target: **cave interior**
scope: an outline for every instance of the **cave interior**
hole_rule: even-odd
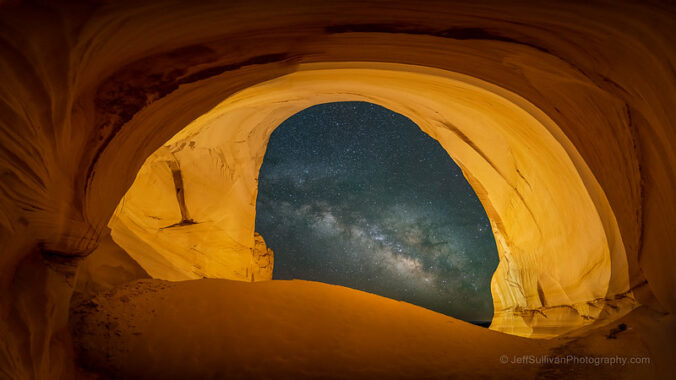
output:
[[[408,1],[254,2],[0,2],[0,360],[0,379],[185,378],[513,378],[669,378],[676,373],[676,233],[676,122],[670,113],[676,102],[676,9],[671,2],[425,1],[412,8]],[[488,329],[403,301],[335,282],[273,277],[279,237],[258,230],[259,182],[268,146],[283,124],[307,111],[332,104],[367,105],[399,116],[436,145],[457,172],[483,212],[495,265],[484,278],[491,317]],[[355,222],[342,227],[323,205],[324,228],[367,239]],[[423,266],[410,258],[393,267],[420,271]],[[379,245],[381,259],[401,258]],[[415,222],[426,232],[429,213]],[[385,223],[391,227],[403,219],[396,213]],[[568,357],[562,363],[535,359]],[[368,138],[379,141],[375,126]],[[421,168],[406,168],[411,178]],[[267,211],[284,212],[280,203]]]

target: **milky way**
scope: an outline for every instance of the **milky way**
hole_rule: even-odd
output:
[[[377,105],[361,102],[342,102],[313,106],[291,117],[272,133],[259,177],[256,227],[275,254],[274,279],[303,279],[341,285],[405,301],[465,320],[483,321],[492,319],[493,310],[489,281],[499,261],[489,221],[476,195],[446,151],[407,118]]]

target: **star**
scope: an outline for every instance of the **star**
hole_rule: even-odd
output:
[[[346,286],[402,300],[469,321],[490,320],[492,316],[490,281],[499,261],[488,219],[476,195],[457,166],[440,144],[424,133],[408,118],[377,105],[361,102],[326,103],[308,108],[287,119],[272,134],[259,175],[256,220],[255,228],[274,252],[274,279],[308,279]]]

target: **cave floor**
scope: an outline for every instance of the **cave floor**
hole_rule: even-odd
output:
[[[180,282],[153,280],[139,280],[116,288],[73,306],[71,313],[71,328],[80,363],[93,378],[98,374],[113,378],[386,378],[556,378],[573,376],[577,378],[653,378],[657,376],[656,365],[618,365],[517,363],[516,360],[535,360],[544,356],[653,356],[654,346],[646,342],[642,321],[655,317],[651,312],[639,309],[624,318],[628,328],[609,340],[608,333],[617,323],[585,332],[582,336],[541,340],[521,338],[492,331],[410,304],[339,286],[307,281],[270,281],[250,283],[226,280],[203,279]]]

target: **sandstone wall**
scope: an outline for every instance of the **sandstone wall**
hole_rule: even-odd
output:
[[[298,70],[298,64],[341,61],[398,63],[446,70],[474,77],[517,95],[552,120],[571,145],[562,144],[588,190],[595,179],[602,192],[589,192],[601,220],[615,218],[627,259],[629,286],[642,304],[673,313],[676,309],[676,293],[673,272],[676,262],[676,197],[672,189],[676,187],[676,129],[670,113],[674,106],[676,53],[671,37],[676,29],[673,6],[658,3],[602,2],[529,4],[488,1],[454,3],[445,1],[418,3],[413,10],[408,2],[328,2],[300,1],[289,4],[261,1],[241,3],[116,2],[41,5],[5,2],[0,13],[0,172],[0,342],[1,367],[6,373],[57,374],[64,369],[58,365],[67,346],[57,333],[65,323],[57,310],[66,310],[72,285],[67,279],[72,270],[41,270],[41,265],[92,253],[120,201],[146,159],[175,134],[235,92]],[[620,260],[611,260],[609,284],[623,284],[613,276],[624,276]],[[605,209],[594,195],[605,194],[609,208]],[[609,252],[618,252],[613,239],[608,239]],[[21,300],[41,300],[28,309]],[[612,230],[603,225],[606,238]]]
[[[112,238],[136,260],[152,277],[174,281],[207,277],[233,279],[248,281],[272,279],[272,251],[267,248],[262,237],[254,235],[254,224],[242,218],[243,210],[256,203],[247,189],[253,187],[235,179],[227,148],[218,149],[188,141],[162,147],[148,159],[139,172],[134,184],[123,198],[108,225],[112,231]],[[263,256],[268,256],[270,260],[259,260]]]

